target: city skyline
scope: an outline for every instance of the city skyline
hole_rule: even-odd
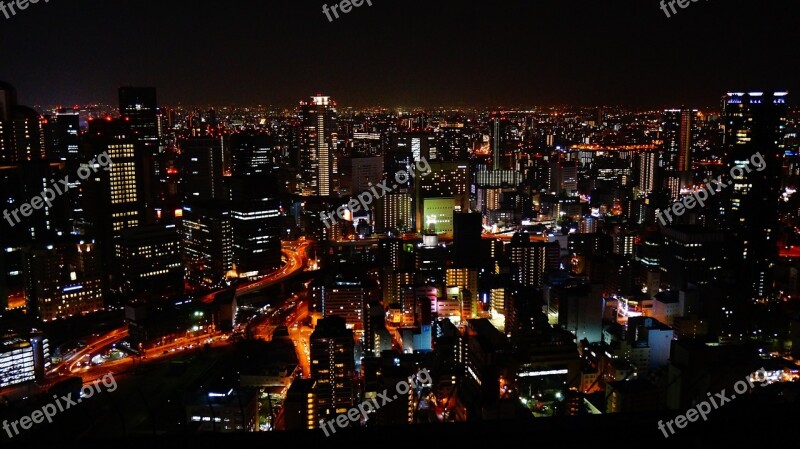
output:
[[[137,446],[175,443],[182,446],[365,445],[416,446],[440,442],[467,447],[540,443],[573,446],[717,447],[793,436],[800,377],[800,81],[797,75],[800,4],[791,0],[704,2],[697,0],[437,2],[373,0],[334,0],[275,3],[254,0],[208,3],[185,0],[0,0],[0,442],[24,445]]]

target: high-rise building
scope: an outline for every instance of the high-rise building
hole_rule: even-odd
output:
[[[662,233],[664,240],[660,266],[663,273],[664,281],[674,290],[684,288],[690,283],[697,285],[705,285],[721,278],[725,247],[723,233],[703,228],[699,226],[681,225],[662,228]]]
[[[501,126],[501,121],[500,117],[496,116],[492,119],[491,146],[491,150],[493,158],[493,170],[501,170],[501,162],[503,147],[502,131]]]
[[[337,316],[344,318],[348,329],[352,329],[356,331],[364,331],[365,290],[362,281],[355,279],[346,279],[338,277],[323,285],[319,286],[315,288],[317,294],[321,295],[319,302],[321,306],[321,312],[324,317]]]
[[[378,200],[378,210],[376,216],[376,230],[379,232],[388,232],[394,229],[394,232],[403,233],[413,229],[412,199],[410,194],[403,190],[387,194]]]
[[[529,233],[517,233],[513,237],[508,249],[509,260],[512,265],[512,277],[516,283],[523,286],[540,288],[544,285],[546,271],[559,269],[560,246],[557,242],[532,241]]]
[[[679,187],[682,188],[692,184],[693,178],[692,152],[696,131],[695,121],[698,111],[686,108],[664,110],[664,120],[662,125],[664,146],[664,159],[663,163],[669,177],[676,177],[679,181]]]
[[[183,245],[182,243],[184,265],[186,272],[186,278],[190,281],[199,285],[210,286],[225,286],[226,275],[233,269],[233,253],[231,213],[227,205],[216,202],[204,202],[184,207],[184,213],[182,223]]]
[[[349,192],[354,196],[369,191],[372,186],[379,183],[383,180],[383,158],[379,156],[373,157],[356,157],[343,159],[341,174],[343,178],[349,179]]]
[[[646,196],[660,188],[658,176],[659,172],[659,157],[657,152],[653,151],[644,151],[638,154],[639,162],[639,174],[638,191],[641,196]]]
[[[190,202],[216,200],[221,200],[227,198],[223,179],[226,173],[226,158],[227,138],[223,136],[217,138],[207,137],[193,137],[180,141],[181,154],[183,167],[182,186],[185,201]]]
[[[128,122],[122,119],[110,119],[104,120],[93,120],[89,122],[89,129],[86,145],[89,154],[96,155],[106,152],[112,162],[107,168],[99,171],[85,181],[81,181],[86,208],[86,231],[102,242],[103,266],[113,267],[112,272],[119,268],[117,246],[121,233],[125,229],[133,228],[147,224],[150,211],[145,199],[151,182],[150,158],[143,154],[141,144],[132,135]]]
[[[565,194],[569,196],[573,196],[577,195],[578,189],[578,169],[576,161],[557,160],[550,163],[550,173],[551,175],[549,187],[550,193],[557,195]]]
[[[302,127],[300,147],[302,166],[308,177],[302,193],[308,195],[330,196],[333,190],[333,177],[338,139],[336,103],[329,97],[320,95],[311,97],[311,102],[302,102],[299,113]]]
[[[552,302],[558,303],[558,322],[561,327],[573,333],[578,341],[586,339],[590,342],[600,342],[602,338],[604,302],[602,295],[602,285],[586,283],[581,285],[554,287],[549,293]]]
[[[416,248],[416,278],[418,284],[431,284],[442,287],[446,280],[445,271],[445,263],[447,256],[447,249],[444,245],[439,243],[438,237],[434,234],[426,233],[423,238],[423,243]]]
[[[741,286],[738,290],[752,300],[766,299],[771,297],[773,285],[773,269],[777,259],[778,206],[782,159],[784,154],[788,109],[786,92],[752,92],[748,93],[729,93],[724,96],[724,129],[725,165],[731,168],[732,184],[723,191],[722,211],[723,229],[732,234],[736,248],[732,256]],[[764,167],[754,167],[759,161],[752,158],[760,154]]]
[[[132,299],[148,300],[163,299],[175,297],[183,293],[184,289],[184,269],[181,256],[181,236],[175,225],[150,225],[127,229],[122,231],[119,243],[122,280],[122,291]]]
[[[448,289],[453,288],[458,288],[462,291],[469,291],[473,298],[478,298],[478,272],[476,269],[464,268],[448,268],[446,271],[446,285]],[[473,304],[477,304],[477,302],[473,300]]]
[[[39,114],[31,108],[17,104],[16,90],[9,84],[0,82],[0,166],[25,161],[41,160],[45,158],[44,145],[44,140],[41,128],[42,124]]]
[[[99,255],[94,244],[90,243],[61,241],[53,244],[40,244],[25,250],[24,276],[26,283],[25,292],[27,307],[43,321],[66,318],[99,311],[103,309],[103,294]]]
[[[227,178],[230,196],[230,202],[233,252],[234,263],[240,277],[252,278],[267,274],[281,267],[281,246],[282,214],[276,195],[275,182],[270,176],[255,176],[235,176]]]
[[[232,135],[230,140],[231,156],[231,170],[233,176],[258,176],[270,174],[275,166],[275,145],[272,136],[259,134],[247,133],[239,133]]]
[[[317,399],[317,418],[315,422],[332,419],[337,415],[346,413],[354,406],[356,395],[356,384],[354,336],[352,330],[348,329],[344,318],[336,316],[329,316],[318,321],[317,326],[310,338],[310,355],[311,377],[317,381],[313,388]]]
[[[0,388],[36,380],[43,380],[46,371],[51,365],[48,339],[41,334],[35,333],[28,336],[12,334],[5,335],[0,338]]]
[[[154,87],[120,87],[119,92],[119,108],[122,118],[129,122],[134,137],[142,143],[145,150],[151,155],[157,153],[159,149],[159,139],[158,110],[156,90]]]
[[[430,161],[439,159],[435,134],[427,132],[409,132],[392,137],[391,148],[394,153],[407,154],[411,155],[412,162],[418,162],[424,159]]]
[[[80,141],[80,118],[78,109],[68,109],[62,108],[55,111],[53,114],[45,116],[43,123],[43,127],[45,146],[45,150],[48,160],[75,161],[80,157],[79,153]]]

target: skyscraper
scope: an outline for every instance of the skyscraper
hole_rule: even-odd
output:
[[[725,189],[721,212],[724,230],[730,233],[736,246],[733,255],[740,285],[739,292],[747,295],[746,299],[754,300],[767,299],[771,296],[773,280],[773,267],[777,258],[778,205],[781,168],[785,145],[786,124],[788,112],[786,92],[752,92],[748,93],[729,93],[723,97],[724,105],[724,129],[725,165],[731,168],[732,184]],[[762,155],[767,167],[756,169],[750,161],[757,152]]]
[[[145,190],[150,184],[149,179],[150,171],[146,165],[147,158],[143,157],[141,145],[132,135],[128,122],[123,119],[110,119],[104,120],[94,120],[90,122],[88,136],[86,143],[88,154],[96,155],[106,152],[111,160],[109,171],[101,170],[81,184],[85,191],[87,231],[102,243],[103,263],[105,267],[118,267],[116,246],[123,230],[141,226],[146,223],[145,211],[149,210],[144,200]]]
[[[129,122],[134,137],[142,142],[146,150],[151,154],[157,153],[159,140],[158,111],[156,89],[153,87],[121,87],[119,90],[119,108],[121,116]]]
[[[311,375],[317,382],[314,387],[318,402],[318,419],[328,420],[339,414],[345,413],[353,406],[356,395],[354,348],[354,340],[353,331],[347,328],[345,319],[337,316],[330,316],[319,320],[316,329],[310,337],[310,353]]]
[[[502,145],[501,126],[501,122],[499,117],[495,116],[492,121],[492,139],[491,150],[493,158],[493,170],[500,170],[501,168]]]
[[[66,318],[98,311],[103,308],[102,278],[98,254],[93,243],[76,242],[66,239],[50,244],[40,244],[25,249],[24,275],[26,284],[26,297],[27,307],[43,321]]]
[[[44,133],[45,150],[48,160],[74,161],[79,157],[80,129],[80,123],[79,110],[75,109],[67,109],[61,108],[51,115],[45,117],[43,129]]]
[[[508,258],[512,266],[512,278],[515,283],[523,286],[540,288],[544,285],[546,273],[550,270],[555,270],[559,268],[560,249],[557,242],[532,241],[529,233],[515,233],[507,250]]]
[[[664,165],[668,173],[668,178],[678,178],[679,188],[691,185],[693,180],[692,171],[692,148],[695,131],[695,118],[698,111],[687,108],[664,110],[663,134],[665,157]],[[673,192],[674,197],[680,192]]]
[[[34,109],[16,104],[16,91],[13,86],[0,82],[0,164],[5,164],[44,159],[43,136],[41,130],[41,124],[39,115]]]
[[[225,199],[228,197],[223,180],[226,170],[226,157],[227,139],[223,137],[214,138],[210,137],[193,137],[180,141],[181,154],[183,170],[182,177],[182,188],[185,202],[193,202]]]
[[[300,150],[301,150],[301,164],[304,171],[303,176],[306,182],[302,194],[309,195],[330,196],[333,189],[332,178],[336,155],[337,141],[337,114],[335,102],[327,96],[312,96],[310,102],[302,102],[299,113],[302,127]]]
[[[187,279],[197,285],[212,286],[224,286],[227,274],[233,267],[233,238],[230,207],[217,201],[208,201],[184,207],[184,212],[181,229],[183,236],[182,250]]]
[[[639,162],[639,174],[638,191],[641,196],[645,196],[652,193],[660,188],[659,179],[658,154],[653,151],[644,151],[638,154]]]

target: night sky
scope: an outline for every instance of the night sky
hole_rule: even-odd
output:
[[[95,101],[116,104],[116,88],[122,85],[156,85],[161,104],[255,104],[290,105],[318,91],[333,96],[341,106],[507,106],[565,104],[621,104],[637,107],[659,107],[673,105],[716,106],[725,90],[782,88],[799,93],[800,2],[793,0],[699,0],[668,20],[655,0],[568,1],[564,0],[486,1],[414,0],[373,0],[330,23],[322,13],[323,2],[307,0],[156,0],[42,0],[8,20],[0,14],[0,78],[17,86],[22,104],[39,105],[85,103]]]

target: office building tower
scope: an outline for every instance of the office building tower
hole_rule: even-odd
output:
[[[739,292],[745,294],[750,301],[771,298],[773,283],[773,270],[777,257],[778,205],[782,160],[785,149],[786,124],[788,111],[786,92],[752,92],[747,93],[729,93],[724,98],[724,128],[725,166],[731,167],[732,185],[723,191],[722,209],[723,229],[732,234],[736,246],[730,258],[738,271]],[[754,166],[763,162],[763,167]]]
[[[467,321],[465,336],[467,349],[466,366],[467,370],[466,382],[474,392],[470,402],[470,408],[494,403],[501,395],[501,379],[508,378],[510,373],[506,372],[511,355],[512,349],[505,335],[499,331],[487,319],[472,319]]]
[[[436,234],[426,233],[423,238],[423,243],[416,248],[416,278],[417,284],[432,284],[438,286],[443,286],[445,282],[445,263],[447,256],[447,248],[442,244],[440,244]]]
[[[304,171],[308,176],[302,193],[306,195],[331,196],[334,187],[333,182],[334,167],[338,142],[337,117],[336,104],[329,96],[312,96],[310,102],[301,102],[299,114],[302,128],[300,139],[301,160]]]
[[[68,197],[71,193],[60,183],[55,181],[64,177],[66,168],[63,162],[26,161],[0,167],[0,196],[4,204],[4,223],[9,226],[0,233],[0,242],[19,244],[23,241],[31,241],[39,238],[55,236],[59,233],[68,233],[71,229]],[[49,189],[54,193],[52,201],[33,200],[40,203],[38,208],[31,208],[33,198],[40,197],[45,189]],[[66,195],[56,195],[59,189]],[[53,186],[57,184],[58,189]]]
[[[437,144],[438,154],[443,161],[450,161],[465,160],[469,158],[470,138],[464,123],[440,123]]]
[[[228,206],[217,202],[206,202],[184,207],[181,230],[183,238],[182,245],[184,266],[187,280],[198,285],[210,287],[227,286],[227,276],[233,268],[233,240],[230,210]]]
[[[503,147],[502,130],[500,117],[494,116],[491,122],[492,127],[491,138],[491,149],[493,160],[493,170],[501,170],[501,162]]]
[[[26,306],[42,320],[48,321],[93,313],[103,309],[103,295],[100,257],[93,243],[61,241],[50,244],[40,244],[27,248],[24,252],[24,267]]]
[[[391,141],[391,148],[393,153],[410,154],[412,162],[418,162],[424,159],[430,162],[439,159],[436,138],[435,134],[428,132],[410,132],[394,136]],[[396,171],[390,171],[391,174]]]
[[[463,268],[446,268],[446,287],[449,291],[454,288],[462,292],[468,291],[472,298],[476,298],[479,296],[478,287],[478,273],[477,269]],[[473,305],[477,305],[477,301],[473,301]],[[473,310],[473,317],[476,311],[477,310]]]
[[[122,280],[121,289],[128,299],[133,299],[151,301],[179,297],[184,291],[184,269],[181,253],[181,235],[176,225],[150,225],[122,230],[119,242],[120,261]]]
[[[77,109],[69,109],[61,108],[56,110],[53,114],[47,115],[43,121],[43,128],[45,147],[45,152],[49,161],[77,161],[80,157],[79,151],[80,143],[80,111]]]
[[[383,158],[378,155],[373,157],[360,157],[344,158],[342,161],[341,171],[342,185],[350,187],[347,190],[351,195],[356,196],[369,191],[372,186],[379,183],[384,179],[383,172]]]
[[[560,195],[573,196],[577,195],[578,189],[578,170],[576,161],[557,160],[550,163],[550,176],[549,192],[554,195]]]
[[[695,122],[698,111],[686,108],[679,109],[664,110],[664,120],[662,125],[664,146],[664,166],[669,176],[679,178],[679,187],[683,188],[691,185],[693,181],[692,151],[696,130]]]
[[[235,201],[231,203],[231,222],[233,234],[233,248],[234,262],[241,277],[249,278],[255,277],[275,271],[281,266],[281,226],[282,218],[277,200],[271,199],[266,199],[259,201]]]
[[[142,143],[144,149],[148,154],[153,155],[159,151],[159,143],[158,108],[156,91],[155,87],[120,87],[119,92],[119,110],[122,118],[129,122],[133,137]]]
[[[14,334],[4,334],[0,340],[0,388],[6,387],[36,380],[43,380],[47,369],[51,367],[49,344],[48,340],[42,333],[34,333],[26,336]]]
[[[383,291],[383,302],[386,304],[399,303],[402,299],[402,291],[404,287],[414,285],[414,280],[415,274],[411,271],[403,271],[384,269],[382,280],[384,286]]]
[[[338,316],[344,319],[348,329],[352,329],[357,332],[364,331],[364,314],[366,293],[363,285],[363,281],[356,279],[349,279],[339,276],[315,288],[315,294],[322,297],[317,301],[321,306],[321,312],[324,317]]]
[[[27,161],[41,160],[45,158],[44,145],[44,140],[41,128],[42,124],[39,114],[29,107],[18,105],[16,91],[12,85],[0,82],[0,165],[4,165]]]
[[[318,321],[317,326],[310,338],[310,354],[311,376],[316,382],[314,389],[317,401],[317,422],[322,419],[326,421],[344,413],[353,407],[356,397],[355,347],[353,331],[347,328],[345,319],[337,316],[331,316]]]
[[[602,342],[603,315],[604,303],[601,284],[594,284],[586,283],[580,285],[558,286],[553,288],[549,291],[550,303],[558,303],[558,324],[563,328],[573,333],[578,341],[586,339],[590,342]]]
[[[230,138],[231,158],[231,170],[232,176],[259,176],[271,174],[277,164],[278,157],[276,153],[274,138],[272,136],[245,132],[235,134]]]
[[[660,188],[659,171],[659,156],[657,152],[653,151],[644,151],[638,154],[639,162],[639,173],[638,192],[641,197],[647,196]]]
[[[674,290],[684,288],[689,284],[705,285],[718,280],[723,276],[723,268],[725,248],[723,233],[698,226],[681,225],[662,228],[662,233],[664,240],[661,255],[661,269],[663,273],[663,281]]]
[[[217,200],[221,200],[228,197],[224,184],[224,176],[228,173],[226,169],[226,154],[228,145],[227,137],[221,136],[216,138],[208,137],[193,137],[179,141],[179,146],[181,150],[182,166],[182,185],[184,201],[189,202]]]
[[[399,234],[404,233],[413,229],[412,199],[409,192],[401,190],[394,192],[385,195],[377,201],[376,231],[380,233],[386,233],[393,232]]]
[[[107,167],[100,169],[89,178],[80,182],[86,206],[86,232],[96,237],[98,241],[102,242],[103,266],[112,268],[112,274],[119,268],[117,246],[119,237],[124,229],[133,228],[146,224],[151,210],[145,200],[151,181],[150,159],[142,151],[141,144],[132,135],[128,122],[122,119],[90,120],[88,136],[85,143],[88,154],[97,155],[105,152],[112,161]],[[89,168],[85,162],[80,166]]]
[[[508,258],[512,266],[512,278],[514,282],[522,286],[540,288],[544,285],[546,272],[559,269],[560,248],[557,242],[532,241],[529,233],[516,233],[507,249]]]
[[[636,241],[638,240],[638,234],[634,231],[618,229],[612,236],[613,245],[611,251],[615,254],[624,256],[633,257],[635,248]]]
[[[227,178],[230,197],[229,205],[231,212],[232,239],[234,263],[240,277],[251,278],[267,274],[281,267],[281,232],[285,231],[282,226],[283,217],[277,196],[276,181],[268,175],[255,175],[253,176],[235,176]]]

